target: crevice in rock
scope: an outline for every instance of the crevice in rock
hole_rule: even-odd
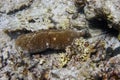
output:
[[[0,14],[5,14],[5,12],[0,11]]]
[[[7,15],[11,15],[23,10],[30,8],[30,7],[34,0],[31,0],[29,4],[27,5],[25,5],[25,4],[20,7],[21,8],[15,9],[13,10],[8,12]]]
[[[33,19],[28,20],[29,23],[33,23],[37,22]]]
[[[93,18],[89,20],[88,20],[90,28],[94,30],[94,29],[98,29],[102,30],[103,33],[108,34],[114,36],[116,36],[117,37],[119,33],[116,29],[112,28],[110,28],[108,22],[105,18],[100,17],[96,17],[94,18]]]
[[[5,33],[10,37],[12,38],[10,39],[15,39],[19,36],[23,34],[26,34],[31,32],[33,31],[27,30],[24,28],[21,30],[17,30],[13,31],[9,30],[4,30]]]
[[[74,3],[77,9],[77,12],[80,13],[84,13],[84,8],[86,4],[86,0],[74,0]]]

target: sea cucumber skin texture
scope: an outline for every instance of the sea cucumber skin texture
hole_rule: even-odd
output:
[[[25,34],[24,34],[20,36],[16,39],[16,47],[18,47],[22,50],[24,51],[22,52],[33,53],[44,51],[49,48],[52,49],[59,50],[67,48],[65,47],[69,45],[70,45],[75,38],[79,38],[79,37],[83,36],[82,32],[77,32],[74,30],[41,30],[41,31]]]

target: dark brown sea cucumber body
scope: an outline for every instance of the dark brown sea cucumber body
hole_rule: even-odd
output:
[[[84,32],[78,32],[74,30],[41,30],[41,31],[25,34],[24,34],[20,36],[16,39],[16,46],[19,47],[24,51],[28,53],[32,53],[39,52],[43,51],[49,48],[52,49],[58,50],[61,49],[65,49],[66,46],[70,45],[75,38],[78,38],[85,35]]]

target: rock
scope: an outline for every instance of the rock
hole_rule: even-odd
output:
[[[106,20],[109,27],[109,28],[113,28],[112,27],[119,31],[120,31],[120,4],[119,6],[120,2],[119,0],[89,0],[87,1],[88,5],[87,3],[84,9],[85,11],[86,18],[89,20],[96,18],[99,19],[99,18],[104,19]]]
[[[30,6],[33,0],[24,0],[26,1],[22,0],[18,1],[19,0],[9,0],[11,1],[7,0],[2,1],[4,0],[0,0],[1,3],[0,4],[1,8],[0,6],[0,12],[10,14],[14,13],[25,8],[26,8]]]
[[[25,0],[27,1],[22,0],[17,2],[16,0],[15,1],[13,0],[10,2],[6,1],[2,1],[1,6],[2,4],[1,11],[8,13],[10,13],[15,14],[11,16],[10,14],[6,15],[7,14],[3,14],[0,16],[0,20],[3,20],[1,21],[0,22],[0,28],[12,30],[16,30],[20,29],[20,30],[24,28],[28,30],[34,31],[42,29],[57,28],[67,29],[72,27],[73,26],[83,26],[87,25],[83,23],[85,23],[84,15],[81,16],[84,16],[79,19],[79,18],[77,19],[81,21],[75,21],[75,24],[73,22],[71,25],[72,19],[72,15],[77,12],[76,8],[73,1],[71,0],[62,0],[60,1],[52,0],[48,2],[47,0],[40,0],[42,1],[34,0],[35,1],[29,0]],[[22,10],[19,8],[23,6],[29,6],[26,8],[22,8]],[[4,6],[8,4],[9,4],[8,7],[6,7]],[[16,12],[14,12],[15,10]],[[6,2],[8,3],[5,3]],[[14,4],[15,3],[17,4]],[[17,11],[16,10],[17,8]]]

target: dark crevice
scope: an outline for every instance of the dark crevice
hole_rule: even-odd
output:
[[[62,49],[57,50],[49,48],[45,50],[40,52],[30,53],[31,57],[33,55],[39,54],[42,55],[40,54],[45,55],[56,53],[66,52],[64,51],[66,50]]]
[[[77,12],[72,15],[72,19],[76,19],[78,16],[78,12]]]
[[[0,11],[1,14],[5,14],[5,12]]]
[[[92,18],[92,19],[88,21],[90,26],[90,28],[94,30],[95,29],[101,29],[103,32],[104,33],[114,36],[116,36],[117,37],[119,33],[116,29],[112,28],[109,28],[108,23],[108,21],[104,18],[98,17],[94,17],[96,18]]]
[[[119,53],[120,55],[120,46],[116,47],[118,48],[113,49],[110,47],[109,46],[106,50],[106,58],[104,59],[108,60],[112,57],[117,56]]]
[[[82,14],[84,13],[84,8],[86,4],[86,0],[74,0],[74,3],[77,9],[78,14],[79,13],[83,13]]]
[[[29,23],[33,23],[37,22],[33,19],[28,20]]]
[[[21,30],[17,30],[13,31],[5,30],[3,31],[10,37],[12,38],[10,39],[15,39],[19,36],[23,34],[26,34],[31,32],[33,32],[24,28]]]
[[[52,23],[55,25],[57,25],[59,23],[57,22],[51,17],[49,17],[49,19],[51,22]]]
[[[33,0],[31,0],[31,2],[27,5],[23,4],[25,5],[22,5],[19,9],[15,9],[11,11],[8,12],[7,15],[11,15],[23,10],[30,8],[30,7],[33,2]]]

